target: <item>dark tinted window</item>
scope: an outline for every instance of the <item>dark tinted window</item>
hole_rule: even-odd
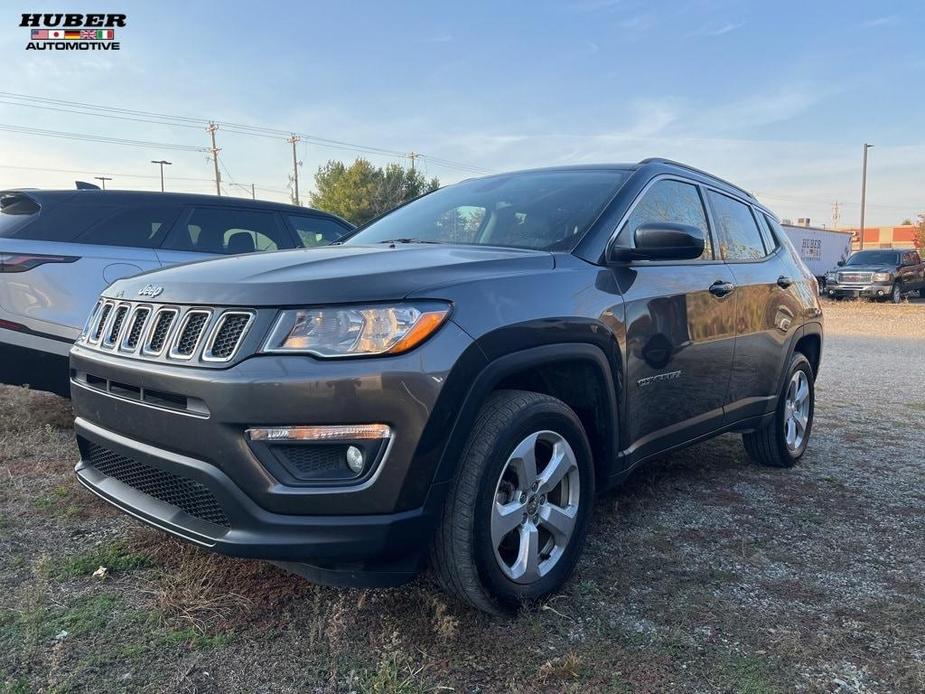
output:
[[[26,196],[13,194],[0,196],[0,238],[12,236],[21,228],[30,222],[39,211],[39,205]]]
[[[760,232],[767,254],[773,253],[779,245],[772,231],[770,221],[763,213],[755,213],[758,219]]]
[[[178,215],[181,208],[175,206],[142,206],[123,209],[93,226],[75,239],[78,243],[153,248],[159,246],[164,237]]]
[[[626,222],[621,233],[633,234],[638,227],[644,224],[665,222],[693,226],[702,230],[705,238],[705,248],[701,259],[713,259],[713,254],[704,207],[697,187],[691,184],[673,180],[661,180],[653,184],[636,205]]]
[[[710,190],[709,195],[714,215],[722,257],[727,260],[757,260],[765,257],[766,253],[758,227],[750,207],[730,197]]]
[[[236,254],[293,247],[287,231],[278,226],[275,213],[269,212],[230,208],[195,208],[186,223],[178,225],[168,236],[162,247],[167,249],[218,254]]]
[[[875,265],[890,265],[897,266],[899,263],[899,254],[894,251],[886,251],[875,250],[871,251],[860,251],[855,253],[847,260],[846,265],[864,265],[868,264]]]
[[[544,171],[502,175],[466,181],[435,191],[389,213],[348,239],[346,244],[366,244],[408,238],[439,243],[459,243],[553,250],[567,250],[574,247],[626,179],[626,172],[615,170],[577,170],[573,171]]]
[[[88,205],[61,203],[51,203],[43,206],[38,213],[26,216],[14,214],[8,216],[5,209],[0,215],[0,237],[4,236],[24,239],[71,242],[90,226],[115,213],[117,208],[110,206]],[[13,210],[26,211],[31,209],[28,203],[23,202],[16,205]]]
[[[300,241],[303,246],[308,248],[327,245],[337,240],[350,230],[330,218],[296,215],[288,215],[287,219],[297,233]]]

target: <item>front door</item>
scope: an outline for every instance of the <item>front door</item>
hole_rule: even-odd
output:
[[[722,426],[734,350],[736,293],[732,273],[723,261],[714,257],[714,246],[699,185],[671,177],[656,179],[642,194],[619,232],[631,238],[637,227],[646,223],[667,222],[691,225],[703,230],[708,243],[700,260],[672,262],[640,261],[614,271],[624,297],[627,338],[624,434],[630,459],[637,459]]]

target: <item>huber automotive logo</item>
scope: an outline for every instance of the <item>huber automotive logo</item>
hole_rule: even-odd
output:
[[[120,44],[116,39],[116,28],[126,27],[126,14],[23,13],[19,25],[30,29],[30,40],[25,50],[76,50],[80,51],[103,50],[120,50]]]

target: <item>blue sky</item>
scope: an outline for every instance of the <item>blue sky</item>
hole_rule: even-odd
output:
[[[125,2],[113,10],[128,14],[119,53],[25,52],[29,31],[18,26],[20,13],[48,10],[35,4],[5,3],[0,11],[0,56],[4,91],[291,130],[398,151],[415,151],[496,171],[571,162],[632,161],[655,155],[682,159],[746,186],[784,217],[808,216],[830,225],[833,200],[841,201],[841,224],[857,223],[862,143],[871,142],[868,221],[875,224],[893,224],[925,210],[925,54],[922,50],[923,2],[776,2],[588,0],[553,2],[374,2],[184,3]],[[0,132],[0,186],[71,187],[75,178],[109,172],[116,187],[155,188],[153,159],[169,158],[168,185],[174,189],[210,192],[211,165],[204,154],[81,142]],[[205,146],[208,135],[201,129],[113,120],[0,103],[0,124]],[[286,141],[218,131],[226,182],[257,183],[261,196],[284,200],[291,157]],[[330,158],[352,159],[357,153],[309,144],[300,147],[304,196],[317,165]],[[450,183],[470,174],[423,160],[428,173]],[[85,4],[58,2],[53,11],[97,11]],[[390,156],[368,155],[377,164],[392,160]]]

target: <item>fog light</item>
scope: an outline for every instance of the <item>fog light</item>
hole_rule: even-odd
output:
[[[347,448],[346,455],[347,464],[350,470],[356,474],[360,474],[362,472],[364,465],[364,453],[357,447],[352,445]]]
[[[829,292],[828,290],[829,295],[834,295],[835,291],[830,289]]]
[[[884,295],[884,291],[880,290],[879,289],[878,294],[879,296],[883,296]]]

